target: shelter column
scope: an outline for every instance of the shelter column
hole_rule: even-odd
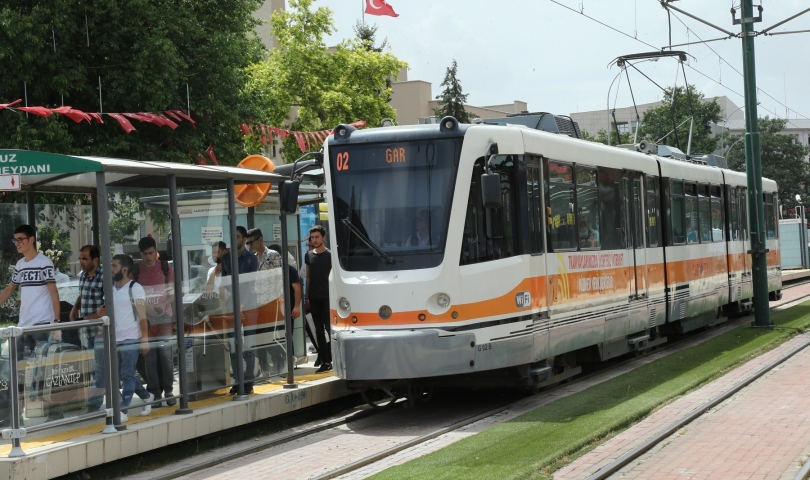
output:
[[[249,396],[245,395],[244,380],[243,337],[241,313],[239,276],[238,264],[237,233],[237,223],[234,186],[235,184],[233,177],[227,180],[227,191],[230,235],[230,255],[231,281],[234,323],[234,338],[236,354],[236,364],[234,367],[238,393],[235,395],[234,400],[247,400]]]
[[[108,195],[105,174],[102,170],[96,173],[96,193],[98,208],[100,242],[99,246],[103,268],[103,284],[105,309],[110,320],[108,330],[109,334],[105,341],[105,353],[108,357],[105,367],[105,377],[110,386],[109,391],[113,392],[106,400],[106,408],[113,408],[113,423],[118,430],[125,430],[126,426],[121,425],[118,365],[116,338],[115,319],[111,265],[111,250],[109,228],[109,216]]]
[[[174,265],[174,309],[176,316],[176,332],[178,351],[179,386],[181,396],[179,409],[174,412],[178,414],[188,414],[193,412],[188,406],[188,389],[187,384],[184,327],[184,317],[182,279],[183,272],[182,265],[182,243],[177,198],[177,188],[176,175],[168,175],[172,237],[172,256],[175,260]]]
[[[27,191],[26,194],[27,206],[27,210],[28,224],[35,228],[36,226],[35,203],[35,196],[34,191]]]

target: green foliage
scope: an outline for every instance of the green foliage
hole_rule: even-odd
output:
[[[11,101],[24,97],[24,81],[27,85],[28,104],[53,107],[65,104],[84,111],[99,111],[99,75],[102,83],[103,112],[136,112],[186,108],[186,89],[188,84],[192,115],[197,121],[196,129],[184,121],[176,130],[133,121],[136,131],[126,135],[113,118],[104,117],[104,125],[77,123],[60,115],[44,118],[7,111],[0,112],[0,135],[4,147],[135,159],[189,162],[212,143],[222,164],[236,164],[245,154],[238,123],[254,113],[249,97],[244,96],[245,68],[262,57],[263,46],[252,30],[258,23],[251,15],[263,2],[259,0],[166,0],[158,2],[145,0],[94,0],[88,3],[65,0],[5,0],[0,7],[0,62],[4,67],[0,80],[1,100]]]
[[[681,87],[676,87],[673,104],[673,92],[671,88],[665,90],[662,105],[648,110],[644,113],[639,137],[654,142],[673,130],[674,126],[683,123],[677,130],[677,138],[680,142],[681,150],[686,153],[688,143],[690,124],[688,120],[694,112],[694,122],[692,136],[691,153],[711,153],[717,149],[719,142],[719,138],[712,135],[710,126],[721,120],[720,112],[721,108],[715,100],[704,102],[704,95],[696,90],[695,85],[689,85],[688,91]],[[678,147],[674,131],[659,143],[663,144]]]
[[[596,136],[592,136],[585,131],[582,131],[583,139],[590,141],[595,142],[601,143],[607,145],[608,141],[607,133],[604,129],[600,129]],[[621,138],[618,144],[627,144],[632,143],[633,139],[633,134],[627,132],[623,133],[619,132],[621,133]],[[615,132],[611,132],[610,145],[617,145],[616,136]]]
[[[245,88],[246,95],[257,109],[253,121],[300,131],[313,131],[332,128],[339,124],[365,120],[369,126],[378,126],[383,118],[393,118],[396,112],[388,103],[390,88],[385,85],[405,64],[391,53],[369,48],[369,43],[359,39],[345,40],[330,53],[323,38],[334,31],[333,15],[330,9],[323,7],[312,10],[312,0],[290,0],[288,10],[273,12],[271,33],[277,38],[278,47],[272,51],[268,59],[250,66],[247,70],[248,81]],[[294,138],[288,137],[284,142],[281,152],[286,161],[292,161],[302,153]],[[288,121],[291,107],[297,107],[297,118],[292,123]],[[257,143],[249,143],[248,148],[254,151],[259,148]]]
[[[439,118],[447,116],[453,116],[461,123],[469,123],[475,116],[467,113],[464,106],[467,100],[468,94],[464,94],[461,85],[460,81],[457,76],[457,62],[454,58],[451,66],[447,68],[445,77],[441,85],[444,89],[441,94],[435,97],[439,102],[438,107],[434,109],[434,115]]]
[[[68,272],[68,262],[72,252],[72,248],[69,231],[62,229],[55,225],[40,225],[37,229],[37,249],[51,260],[56,268],[62,272]]]
[[[128,197],[124,197],[115,202],[111,202],[110,205],[112,215],[109,224],[110,239],[111,245],[131,243],[136,240],[133,236],[138,230],[140,225],[135,216],[141,210],[137,199]]]
[[[810,164],[804,161],[804,157],[810,153],[810,148],[801,145],[793,135],[779,134],[786,126],[787,120],[766,117],[758,119],[758,127],[760,134],[762,176],[777,181],[779,197],[782,203],[791,206],[795,205],[795,195],[800,194],[803,200],[804,205],[810,205]],[[730,168],[740,171],[746,171],[744,141],[742,136],[732,136],[727,141],[728,149],[727,158]]]
[[[772,330],[752,329],[746,325],[737,328],[692,347],[656,360],[617,377],[555,401],[437,451],[398,466],[390,468],[370,478],[377,479],[463,479],[496,478],[500,479],[531,478],[551,479],[553,471],[582,454],[595,444],[630,426],[673,399],[703,385],[755,356],[777,347],[798,333],[806,331],[810,325],[810,302],[772,314],[772,319],[779,328]]]

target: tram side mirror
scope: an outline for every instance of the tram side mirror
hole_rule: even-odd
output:
[[[285,180],[281,185],[280,198],[280,210],[284,213],[293,214],[296,210],[298,201],[299,185],[298,181]]]
[[[486,208],[498,208],[502,206],[501,183],[500,175],[496,173],[485,173],[481,175],[481,187],[483,206]]]

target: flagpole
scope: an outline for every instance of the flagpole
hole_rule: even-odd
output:
[[[361,0],[362,19],[364,26],[365,24],[365,0]]]

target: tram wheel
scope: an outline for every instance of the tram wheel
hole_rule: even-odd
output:
[[[375,409],[380,409],[387,408],[394,404],[399,397],[396,392],[386,388],[381,389],[383,395],[381,396],[377,395],[375,391],[365,390],[360,392],[363,399],[369,406]]]

